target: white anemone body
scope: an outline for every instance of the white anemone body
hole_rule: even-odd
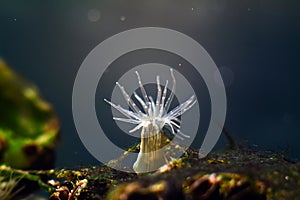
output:
[[[164,154],[162,150],[163,145],[163,139],[162,134],[160,130],[156,125],[151,123],[147,127],[143,127],[141,132],[141,136],[140,151],[136,160],[133,166],[133,168],[136,173],[140,173],[153,171],[157,169],[166,163],[166,159]]]
[[[136,73],[140,89],[142,94],[142,98],[135,93],[134,94],[135,99],[139,102],[143,109],[141,111],[130,97],[123,87],[117,82],[116,84],[120,89],[128,105],[132,111],[128,110],[105,99],[103,99],[127,118],[122,118],[114,117],[113,120],[120,121],[137,125],[128,132],[131,133],[141,129],[141,138],[140,151],[136,160],[133,166],[134,171],[137,173],[141,173],[153,171],[157,169],[167,162],[166,161],[162,148],[164,144],[163,142],[162,131],[163,127],[170,127],[171,133],[182,139],[185,137],[190,137],[180,132],[180,121],[178,117],[191,108],[196,102],[195,96],[193,95],[187,100],[170,111],[169,110],[171,104],[174,97],[176,85],[176,80],[172,69],[170,69],[173,82],[172,91],[167,99],[167,93],[168,79],[166,82],[163,91],[161,88],[159,76],[157,76],[157,95],[155,103],[153,98],[148,96],[142,84],[140,76],[137,71]]]

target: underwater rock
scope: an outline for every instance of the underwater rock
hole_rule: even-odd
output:
[[[31,83],[10,69],[4,61],[0,59],[0,163],[16,168],[25,169],[45,169],[53,167],[54,161],[54,148],[58,137],[59,127],[59,123],[54,111],[50,104],[43,100],[37,88]]]
[[[195,200],[221,200],[225,199],[232,200],[250,200],[254,199],[259,200],[266,200],[266,187],[262,182],[254,180],[248,177],[237,174],[231,173],[221,173],[217,174],[213,173],[211,174],[201,175],[195,175],[194,177],[190,178],[183,184],[186,192],[186,199]]]
[[[175,178],[170,177],[167,179],[157,181],[159,182],[150,183],[145,180],[141,180],[126,184],[123,184],[119,186],[108,195],[108,200],[137,200],[141,199],[166,200],[170,199],[177,200],[187,199],[188,200],[222,200],[226,199],[231,200],[245,200],[249,199],[264,200],[266,199],[265,188],[263,182],[254,181],[247,177],[232,173],[221,173],[217,174],[213,173],[211,174],[201,175],[197,175],[180,184]]]
[[[160,180],[158,182],[150,183],[145,180],[141,181],[138,181],[126,184],[121,185],[115,190],[108,195],[107,199],[112,200],[137,200],[141,199],[154,200],[164,200],[169,199],[176,200],[180,200],[184,199],[184,195],[181,186],[175,179],[176,178],[168,178],[170,179]]]
[[[140,174],[122,172],[105,166],[99,167],[84,168],[76,170],[61,169],[56,171],[54,180],[60,180],[52,187],[55,189],[50,198],[51,200],[58,199],[62,200],[70,198],[79,200],[84,199],[132,200],[139,199],[159,200],[172,199],[199,200],[242,200],[253,199],[260,200],[283,199],[297,199],[300,195],[299,186],[300,188],[300,164],[289,160],[280,154],[267,152],[259,152],[248,149],[230,150],[219,152],[211,152],[206,158],[198,159],[198,152],[189,148],[182,158],[174,160],[152,173]]]

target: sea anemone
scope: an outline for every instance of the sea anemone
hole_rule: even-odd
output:
[[[128,105],[131,110],[126,109],[105,99],[103,100],[106,102],[125,116],[126,118],[113,117],[114,120],[137,125],[128,132],[132,133],[141,129],[141,138],[140,151],[136,160],[133,166],[133,170],[137,173],[142,173],[156,170],[167,162],[164,154],[160,149],[164,146],[162,129],[165,127],[170,127],[171,133],[181,139],[190,137],[180,131],[180,125],[181,121],[178,117],[180,116],[192,107],[196,102],[196,97],[193,95],[188,99],[173,109],[169,111],[172,102],[174,98],[176,86],[176,80],[172,69],[170,69],[171,76],[173,80],[172,90],[169,96],[167,97],[168,80],[167,79],[163,91],[161,87],[159,75],[156,77],[157,87],[157,96],[155,102],[152,97],[147,95],[146,91],[142,83],[139,73],[136,71],[139,86],[142,96],[141,98],[137,93],[132,94],[139,103],[143,109],[142,110],[138,107],[125,90],[123,86],[116,82],[116,84],[120,89]]]

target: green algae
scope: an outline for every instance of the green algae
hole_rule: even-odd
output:
[[[43,100],[37,88],[31,83],[10,69],[4,61],[0,59],[0,106],[1,110],[0,115],[0,163],[8,165],[12,167],[26,169],[40,169],[53,167],[54,159],[53,152],[58,135],[59,125],[58,120],[50,104]]]

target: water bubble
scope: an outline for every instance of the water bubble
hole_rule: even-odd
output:
[[[126,17],[125,16],[121,16],[120,19],[121,21],[125,21],[126,19]]]
[[[87,15],[89,20],[89,21],[94,22],[96,22],[100,19],[101,15],[100,11],[97,9],[92,9],[90,10],[89,10]]]

